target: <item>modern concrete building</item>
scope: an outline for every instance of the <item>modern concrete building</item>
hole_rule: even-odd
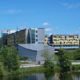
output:
[[[45,50],[50,54],[55,53],[54,50],[55,50],[54,47],[49,46],[44,44],[19,44],[18,47],[18,54],[21,56],[27,56],[28,57],[28,61],[40,61],[45,60],[43,56],[42,58],[41,55]],[[54,59],[54,58],[53,57],[53,59]]]
[[[16,31],[13,33],[10,32],[10,29],[9,31],[7,30],[6,29],[3,33],[3,30],[2,32],[3,38],[2,36],[3,40],[2,44],[10,46],[16,46],[17,48],[18,44],[24,44],[31,43],[29,44],[33,43],[34,44],[39,43],[43,44],[44,43],[45,29],[43,28],[27,28],[19,31]],[[5,31],[5,35],[4,34],[4,33]],[[4,42],[4,43],[3,44],[3,42]]]

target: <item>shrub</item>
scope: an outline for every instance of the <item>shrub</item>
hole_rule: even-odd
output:
[[[44,67],[49,70],[50,70],[50,71],[54,69],[54,63],[48,60],[46,60],[44,64]]]

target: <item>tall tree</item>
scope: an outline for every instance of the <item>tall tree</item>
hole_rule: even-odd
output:
[[[1,49],[1,55],[3,60],[4,66],[7,66],[8,62],[8,47],[6,45],[2,48],[4,49]]]
[[[59,67],[60,65],[61,69],[65,69],[70,68],[71,64],[70,59],[70,54],[69,56],[70,53],[69,52],[65,53],[64,49],[60,49],[60,53],[59,62]]]
[[[2,46],[2,38],[0,38],[0,50]]]
[[[20,63],[18,53],[17,49],[13,46],[12,45],[9,49],[9,54],[10,56],[9,57],[13,58],[11,60],[12,70],[18,70],[20,65]]]

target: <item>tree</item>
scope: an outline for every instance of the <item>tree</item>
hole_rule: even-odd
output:
[[[44,57],[45,61],[47,60],[51,61],[53,59],[54,55],[52,52],[52,54],[50,53],[49,52],[47,48],[48,47],[44,47],[44,51],[43,49],[41,56]]]
[[[1,49],[1,55],[3,60],[4,66],[7,66],[8,62],[7,60],[8,58],[8,47],[6,45],[2,48],[4,49]]]
[[[44,56],[45,61],[44,66],[45,68],[51,71],[51,69],[52,71],[54,67],[54,63],[52,61],[51,63],[53,56],[54,58],[54,54],[50,54],[47,48],[48,47],[44,47],[44,49],[41,55],[43,58]]]
[[[2,46],[2,38],[0,38],[0,49]]]
[[[20,63],[18,53],[17,49],[13,46],[12,45],[9,49],[9,58],[11,57],[12,59],[8,59],[12,61],[10,62],[12,66],[10,66],[13,71],[14,69],[14,71],[19,69]]]
[[[73,52],[74,54],[74,59],[76,60],[80,60],[80,48]]]
[[[3,61],[4,66],[8,67],[9,71],[14,70],[14,71],[19,69],[20,63],[17,49],[13,46],[10,47],[4,46],[2,50],[1,49],[1,54]]]
[[[4,74],[2,64],[0,61],[0,76],[3,76]]]
[[[71,64],[70,59],[70,54],[69,56],[70,53],[69,52],[65,53],[64,49],[60,49],[60,54],[59,61],[59,65],[61,68],[62,69],[70,69]]]

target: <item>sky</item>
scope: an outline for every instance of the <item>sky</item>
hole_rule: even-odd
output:
[[[78,34],[80,37],[80,0],[0,0],[0,31],[4,29],[2,28],[13,30],[17,30],[17,28],[18,26],[18,29],[31,28],[45,28],[45,34],[49,35],[50,34],[61,34],[59,35],[64,34],[69,35]],[[1,38],[1,34],[0,32],[0,36]]]

